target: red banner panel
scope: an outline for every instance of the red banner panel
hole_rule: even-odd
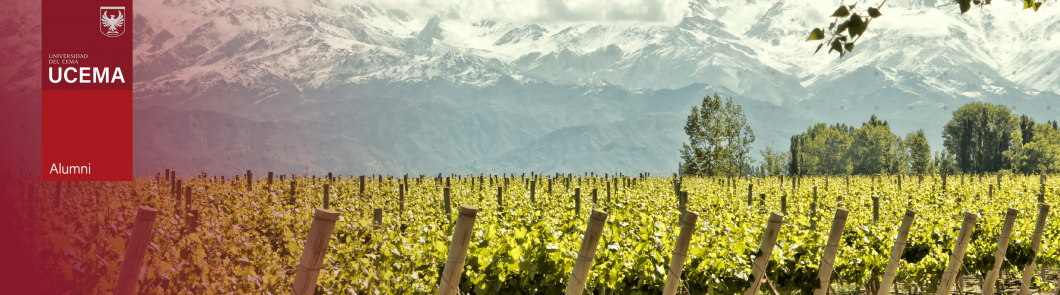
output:
[[[132,0],[47,0],[42,5],[42,163],[42,181],[130,181],[132,177],[132,72],[133,56],[132,15]]]

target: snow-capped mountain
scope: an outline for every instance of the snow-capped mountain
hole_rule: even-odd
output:
[[[1036,13],[1003,1],[962,14],[946,1],[889,0],[851,53],[842,58],[825,52],[812,54],[818,43],[804,41],[814,27],[827,27],[838,1],[691,0],[677,17],[665,22],[601,22],[521,21],[418,13],[368,2],[197,0],[136,1],[135,29],[136,171],[168,168],[235,173],[246,169],[295,170],[306,168],[354,173],[507,172],[515,171],[560,172],[589,171],[674,172],[678,163],[685,115],[702,97],[716,92],[742,103],[757,137],[754,148],[787,150],[789,137],[816,122],[858,124],[874,114],[890,122],[899,136],[923,127],[936,151],[941,148],[941,128],[956,107],[975,100],[1008,105],[1041,121],[1057,117],[1051,108],[1060,104],[1058,89],[1060,7],[1046,6]],[[7,83],[39,83],[36,75],[9,76]],[[233,124],[247,128],[238,132],[209,130]],[[225,161],[203,166],[201,155]],[[858,6],[879,5],[859,0]]]

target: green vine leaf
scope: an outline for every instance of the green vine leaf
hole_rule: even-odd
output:
[[[972,3],[971,4],[971,0],[957,0],[958,3],[960,7],[961,13],[962,15],[966,13],[971,7]]]
[[[864,33],[867,28],[867,22],[863,21],[859,15],[855,13],[850,18],[848,28],[851,37],[858,36]]]
[[[883,16],[882,15],[877,8],[871,7],[868,9],[869,16],[872,18],[877,18],[881,16]]]
[[[808,39],[806,40],[821,40],[825,38],[825,35],[823,31],[819,28],[815,28],[811,33]]]
[[[830,16],[833,17],[846,17],[850,15],[850,13],[847,7],[845,6],[841,6]]]

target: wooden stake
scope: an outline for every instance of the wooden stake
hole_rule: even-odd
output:
[[[879,197],[874,196],[872,197],[873,205],[873,220],[876,224],[879,220]]]
[[[966,211],[962,226],[954,245],[954,249],[951,257],[939,283],[936,294],[949,294],[954,283],[961,265],[977,218],[977,214]]]
[[[446,220],[451,221],[451,202],[450,189],[449,187],[445,187],[444,189],[443,187],[443,206],[446,218]],[[500,193],[500,190],[498,190],[498,193]]]
[[[1038,217],[1033,236],[1031,246],[1033,253],[1039,253],[1039,247],[1043,232],[1046,223],[1050,208],[1050,205],[1046,204],[1040,204]],[[1036,264],[1037,255],[1031,257],[1031,261],[1024,267],[1019,295],[1028,295],[1031,282],[1033,277]]]
[[[1018,210],[1012,208],[1008,208],[997,244],[997,248],[995,252],[995,259],[992,270],[987,273],[985,283],[982,294],[994,294],[995,286],[1002,264],[1005,258],[1005,254],[1011,237],[1011,232],[1016,218],[1019,212]]]
[[[252,190],[252,186],[253,178],[251,170],[247,170],[247,174],[246,175],[247,181],[246,183],[247,187],[247,191],[251,191]]]
[[[185,234],[195,233],[198,232],[197,228],[199,223],[200,209],[189,209],[185,217]]]
[[[834,267],[835,258],[841,241],[841,236],[848,214],[848,210],[840,208],[836,211],[822,261],[819,266],[819,272],[818,276],[820,280],[820,287],[814,290],[814,295],[823,295],[827,293],[828,288]]]
[[[593,209],[589,219],[588,223],[569,281],[565,295],[579,295],[583,294],[587,277],[592,264],[602,231],[607,219],[608,213],[599,210]]]
[[[895,278],[897,269],[900,263],[900,260],[906,246],[907,239],[910,228],[915,218],[915,211],[907,209],[901,225],[894,245],[893,245],[889,261],[881,282],[877,295],[889,295],[889,289]]]
[[[576,188],[575,189],[574,199],[575,203],[575,214],[580,214],[580,200],[581,202],[580,193],[580,187]]]
[[[314,212],[314,217],[305,243],[303,252],[296,267],[297,272],[294,279],[292,288],[291,295],[306,295],[313,294],[317,286],[317,282],[334,228],[335,223],[338,219],[340,214],[338,212],[326,209],[317,208]]]
[[[752,205],[753,193],[753,183],[749,183],[748,185],[747,192],[747,205],[750,206]]]
[[[135,222],[133,226],[131,235],[127,245],[123,262],[120,269],[113,295],[131,295],[136,294],[137,289],[137,285],[143,264],[144,257],[149,246],[154,224],[158,213],[156,209],[142,206],[138,208]]]
[[[531,204],[535,204],[536,203],[535,199],[536,181],[530,181],[530,186],[529,184],[530,190],[530,198]]]
[[[438,295],[459,295],[459,284],[469,245],[476,217],[479,210],[478,208],[462,205],[459,209],[459,215],[455,226],[453,232],[448,254],[439,284],[439,288]]]
[[[752,270],[752,279],[751,286],[741,294],[746,295],[755,295],[759,289],[773,249],[780,230],[783,223],[784,215],[778,213],[773,211],[768,219],[767,225],[763,235],[762,242],[760,247],[761,255],[755,258]]]
[[[290,186],[288,203],[292,205],[295,205],[296,183],[293,179],[291,182],[290,180]]]
[[[680,285],[681,275],[687,256],[688,248],[690,240],[695,228],[695,224],[698,218],[698,213],[689,211],[684,213],[683,221],[681,225],[680,233],[675,244],[670,265],[668,271],[663,291],[663,295],[675,295]]]
[[[497,188],[497,196],[498,212],[504,211],[503,210],[503,188],[499,186]]]
[[[382,227],[383,217],[383,212],[381,208],[374,208],[373,211],[373,226],[375,229],[379,229]]]
[[[323,199],[323,208],[325,209],[329,209],[330,197],[330,185],[328,184],[324,184],[323,188],[324,192]]]

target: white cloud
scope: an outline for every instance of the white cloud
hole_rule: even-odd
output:
[[[648,22],[666,24],[679,23],[689,0],[323,0],[330,6],[371,3],[382,8],[403,10],[419,17],[437,16],[474,21],[486,19],[520,22],[546,23],[551,22],[602,23],[621,22]]]

